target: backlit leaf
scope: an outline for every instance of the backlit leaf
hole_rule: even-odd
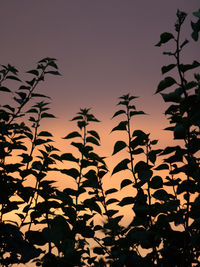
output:
[[[171,86],[175,84],[176,82],[174,78],[170,77],[166,77],[165,79],[160,82],[157,88],[156,94],[157,93],[158,93]]]
[[[160,37],[160,41],[154,46],[158,46],[159,47],[163,44],[168,42],[169,40],[174,39],[174,38],[173,34],[172,34],[168,32],[165,32],[161,34]]]
[[[115,167],[113,170],[112,175],[120,171],[128,169],[128,163],[130,163],[130,160],[129,159],[125,159],[123,160],[119,163]]]
[[[117,153],[123,149],[127,146],[125,142],[123,141],[117,141],[114,146],[114,150],[112,154],[113,155]]]
[[[113,128],[111,132],[119,130],[126,130],[127,122],[128,121],[121,121],[117,126]]]

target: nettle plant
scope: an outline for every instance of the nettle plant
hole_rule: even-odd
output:
[[[199,266],[200,254],[200,215],[199,211],[200,199],[200,160],[199,156],[200,144],[200,75],[196,73],[192,76],[191,71],[197,69],[200,65],[198,61],[188,64],[182,63],[180,57],[189,41],[181,38],[182,27],[185,21],[186,13],[178,11],[174,34],[167,32],[161,34],[160,41],[155,45],[159,47],[174,41],[175,49],[164,53],[174,60],[171,64],[162,67],[162,74],[167,76],[159,83],[156,93],[160,93],[164,101],[170,104],[165,113],[170,124],[166,129],[172,133],[174,139],[178,141],[178,145],[157,148],[158,140],[151,139],[151,134],[134,128],[134,117],[146,113],[137,110],[133,102],[136,97],[129,94],[119,97],[119,109],[113,114],[113,119],[123,118],[112,130],[113,136],[117,130],[124,134],[124,139],[115,142],[112,155],[125,155],[109,173],[105,158],[97,153],[96,147],[101,145],[100,135],[93,128],[93,123],[99,122],[89,108],[81,109],[72,120],[77,123],[77,130],[67,134],[64,138],[67,142],[71,141],[72,152],[58,150],[53,144],[53,136],[49,131],[39,130],[43,119],[55,117],[49,111],[48,97],[35,91],[48,74],[59,75],[55,58],[45,58],[39,61],[36,69],[27,72],[34,77],[24,83],[19,79],[18,70],[9,64],[7,66],[1,65],[0,74],[0,91],[11,96],[15,104],[0,105],[0,264],[5,267],[17,264],[33,264],[37,266],[115,266],[119,267],[146,266]],[[120,190],[129,187],[131,193],[119,200],[117,188],[104,189],[103,181],[110,175],[112,180],[116,174],[121,176]],[[74,187],[67,187],[61,190],[54,186],[54,172],[74,180]],[[127,207],[132,211],[133,221],[126,227],[120,222],[124,215],[119,215],[122,207]],[[197,42],[200,29],[200,11],[192,13],[197,17],[197,22],[192,22],[192,39]],[[14,91],[9,88],[10,81],[19,83],[18,89]],[[167,75],[172,70],[178,72],[174,77]],[[34,98],[39,98],[43,101],[33,103]],[[126,179],[121,175],[126,171]]]

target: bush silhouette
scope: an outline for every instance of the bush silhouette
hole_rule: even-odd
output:
[[[200,252],[200,216],[199,212],[200,196],[200,161],[199,157],[200,145],[200,74],[194,73],[192,82],[186,75],[200,66],[197,61],[187,64],[181,62],[180,57],[189,40],[181,40],[182,27],[187,14],[178,10],[174,34],[167,32],[162,33],[156,46],[160,47],[174,41],[175,49],[164,53],[174,59],[174,62],[161,68],[164,79],[159,83],[156,91],[169,105],[165,113],[170,125],[165,130],[172,132],[172,138],[178,141],[177,145],[158,149],[158,140],[152,140],[150,134],[138,129],[134,129],[133,117],[146,114],[137,110],[133,102],[136,97],[129,94],[121,96],[118,103],[119,109],[113,114],[113,119],[121,119],[112,130],[112,136],[117,130],[123,133],[126,141],[119,140],[115,143],[112,155],[126,151],[124,158],[120,156],[120,162],[110,171],[106,165],[105,157],[96,153],[96,147],[101,145],[100,137],[93,125],[100,122],[87,108],[81,109],[72,120],[77,123],[77,130],[67,134],[64,138],[67,142],[71,142],[72,151],[59,151],[53,144],[53,136],[49,131],[40,131],[40,125],[44,119],[55,118],[53,114],[49,113],[49,101],[47,96],[36,92],[38,84],[45,80],[47,74],[60,75],[55,58],[45,58],[39,61],[36,68],[26,72],[33,77],[25,82],[20,81],[17,69],[9,64],[0,66],[0,91],[11,96],[15,103],[0,105],[0,207],[0,262],[3,267],[22,263],[27,264],[31,262],[38,266],[117,266],[164,266],[199,266]],[[128,173],[127,178],[122,180],[119,188],[131,187],[133,194],[127,195],[120,200],[116,197],[118,190],[114,188],[104,189],[103,180],[107,175],[120,175],[124,170]],[[67,187],[62,190],[55,187],[54,180],[49,180],[48,175],[54,171],[73,179],[76,185],[74,189]],[[126,227],[121,224],[120,208],[130,205],[133,217],[132,222]],[[193,40],[198,41],[200,26],[200,10],[192,14],[198,19],[191,23]],[[10,79],[20,85],[14,93],[7,85]],[[170,71],[177,69],[177,77],[167,76]],[[31,186],[26,184],[29,179],[34,181]],[[36,98],[40,98],[40,102],[32,102]]]

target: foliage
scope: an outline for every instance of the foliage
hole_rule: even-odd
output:
[[[32,262],[37,266],[111,266],[115,267],[128,266],[199,266],[200,254],[200,217],[199,213],[200,195],[200,160],[199,156],[200,146],[200,74],[194,73],[192,81],[190,72],[197,69],[200,65],[197,61],[187,64],[180,62],[180,56],[189,40],[181,41],[180,35],[187,14],[178,10],[174,33],[164,32],[156,46],[161,47],[169,42],[174,42],[174,50],[162,53],[174,58],[174,62],[161,68],[162,74],[167,76],[159,83],[156,91],[170,107],[164,112],[171,125],[165,129],[172,132],[174,139],[178,141],[177,146],[168,146],[162,149],[157,147],[158,140],[151,139],[150,134],[138,129],[133,129],[135,116],[146,114],[142,111],[138,111],[132,102],[138,97],[127,94],[120,97],[118,103],[119,109],[113,114],[113,119],[122,118],[111,131],[113,136],[119,130],[125,139],[115,141],[112,156],[120,155],[120,160],[110,173],[107,167],[106,159],[95,151],[101,144],[100,135],[90,126],[100,121],[87,108],[81,109],[72,120],[77,123],[77,130],[67,134],[64,139],[71,144],[73,153],[66,151],[60,151],[52,145],[53,137],[50,132],[39,130],[42,120],[56,117],[49,110],[48,97],[36,92],[38,84],[44,81],[47,74],[60,75],[55,58],[45,58],[39,61],[36,68],[27,72],[33,78],[24,82],[19,78],[17,69],[9,64],[0,66],[0,92],[10,95],[16,104],[0,105],[0,241],[0,260],[1,266]],[[126,179],[121,178],[120,191],[129,188],[131,193],[119,200],[116,187],[105,190],[103,181],[110,174],[113,180],[116,175],[122,177],[123,172],[127,173]],[[49,179],[54,171],[74,180],[75,188],[67,187],[61,190],[55,187],[54,180]],[[120,222],[123,217],[120,212],[123,207],[129,207],[133,216],[132,222],[126,227]],[[192,40],[197,41],[200,28],[200,11],[192,13],[198,20],[192,23]],[[15,92],[9,88],[9,79],[20,84]],[[178,74],[173,77],[167,74],[176,69]],[[42,99],[42,101],[33,103],[34,98]],[[34,181],[30,186],[29,180]]]

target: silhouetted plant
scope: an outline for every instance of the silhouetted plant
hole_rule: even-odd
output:
[[[0,265],[6,267],[15,264],[32,262],[39,266],[47,267],[62,266],[105,266],[122,267],[143,266],[180,267],[199,266],[200,254],[200,217],[199,213],[200,195],[200,160],[199,156],[200,146],[200,75],[195,72],[193,80],[187,73],[200,67],[198,60],[188,64],[181,63],[181,55],[185,46],[189,43],[188,39],[181,41],[182,28],[187,14],[178,10],[174,33],[165,32],[160,35],[160,41],[155,45],[159,47],[173,41],[175,46],[171,51],[163,52],[175,61],[161,68],[163,75],[176,70],[178,75],[165,77],[158,85],[156,93],[160,93],[164,101],[170,104],[165,113],[170,125],[166,130],[170,131],[179,144],[161,149],[157,148],[158,140],[150,140],[150,134],[134,128],[134,116],[146,114],[142,111],[138,111],[132,103],[137,97],[127,94],[120,97],[119,108],[112,118],[123,118],[111,132],[121,131],[124,138],[115,142],[112,155],[119,155],[120,160],[111,172],[112,180],[117,173],[120,179],[120,191],[129,188],[130,195],[123,196],[119,201],[116,188],[104,189],[103,180],[110,175],[104,158],[96,152],[96,147],[101,145],[99,133],[90,128],[92,123],[99,122],[89,109],[81,109],[72,120],[77,122],[78,130],[67,134],[63,139],[72,140],[73,153],[66,151],[59,151],[53,144],[53,136],[50,132],[39,129],[44,118],[54,118],[53,114],[49,113],[49,102],[43,101],[32,103],[35,98],[50,99],[45,95],[36,93],[36,88],[45,78],[47,74],[59,75],[55,58],[45,58],[39,61],[36,69],[27,72],[34,77],[24,83],[20,80],[17,69],[9,64],[0,66],[0,91],[11,95],[15,104],[0,105]],[[61,190],[55,187],[52,177],[55,171],[75,181],[75,187],[67,187]],[[192,14],[197,18],[197,22],[191,22],[193,40],[198,41],[200,26],[200,10]],[[125,216],[120,214],[121,208],[127,206],[133,219],[128,226],[122,226],[121,219]],[[8,80],[21,84],[15,92],[8,88]],[[29,180],[33,181],[31,185],[26,185]],[[126,171],[126,179],[121,175]]]

